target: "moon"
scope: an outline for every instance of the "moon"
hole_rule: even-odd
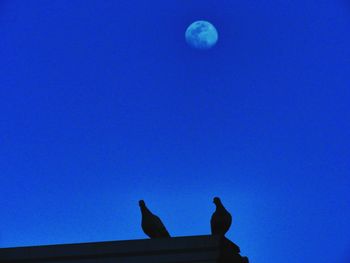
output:
[[[216,29],[210,22],[202,20],[198,20],[200,21],[196,21],[189,25],[185,33],[185,38],[187,43],[192,47],[198,49],[209,49],[213,47],[217,43],[218,39],[218,33]]]

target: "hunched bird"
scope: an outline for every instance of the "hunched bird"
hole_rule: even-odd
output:
[[[142,218],[141,225],[143,230],[145,234],[151,238],[161,238],[170,237],[170,235],[159,217],[153,214],[147,207],[144,201],[145,200],[141,200],[140,199],[139,204],[141,210]]]
[[[220,198],[216,197],[212,200],[216,206],[216,210],[215,211],[212,215],[210,223],[211,223],[211,231],[212,235],[218,235],[222,237],[224,237],[226,233],[229,229],[231,225],[232,221],[232,217],[230,213],[226,210],[221,201]]]

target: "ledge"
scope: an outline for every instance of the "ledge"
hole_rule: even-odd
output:
[[[178,237],[157,239],[149,239],[122,241],[118,241],[87,243],[69,244],[40,246],[24,247],[6,248],[0,249],[0,262],[7,263],[23,262],[62,263],[110,263],[114,262],[129,263],[150,263],[183,262],[210,263],[219,262],[242,263],[247,261],[239,255],[239,248],[233,243],[227,239],[223,240],[216,236],[205,235],[199,236]]]

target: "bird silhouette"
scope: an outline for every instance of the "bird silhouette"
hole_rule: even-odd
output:
[[[142,217],[141,226],[145,234],[151,238],[161,238],[170,237],[170,235],[159,217],[153,214],[147,207],[144,201],[140,199],[139,204],[141,211]]]
[[[216,197],[213,200],[214,204],[216,205],[216,209],[211,218],[211,231],[212,235],[218,235],[222,237],[224,237],[226,233],[229,229],[231,225],[232,221],[232,217],[230,213],[226,210],[221,201],[220,198]]]

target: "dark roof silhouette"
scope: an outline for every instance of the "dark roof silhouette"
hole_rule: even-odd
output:
[[[141,210],[142,218],[141,226],[145,234],[151,238],[161,238],[170,237],[170,235],[159,217],[153,214],[147,207],[144,201],[140,199],[139,204]]]
[[[211,231],[212,235],[225,236],[226,232],[228,231],[231,225],[232,221],[232,217],[230,213],[226,210],[221,201],[220,198],[216,197],[213,200],[214,204],[216,205],[216,209],[211,218]]]
[[[4,248],[0,249],[0,262],[3,263],[31,262],[36,263],[52,263],[56,262],[63,263],[84,263],[82,262],[105,263],[117,262],[126,263],[226,263],[248,263],[248,258],[240,256],[238,246],[226,239],[218,236],[208,235],[196,236],[179,237],[160,239],[150,239],[86,243],[57,245],[26,247]]]

